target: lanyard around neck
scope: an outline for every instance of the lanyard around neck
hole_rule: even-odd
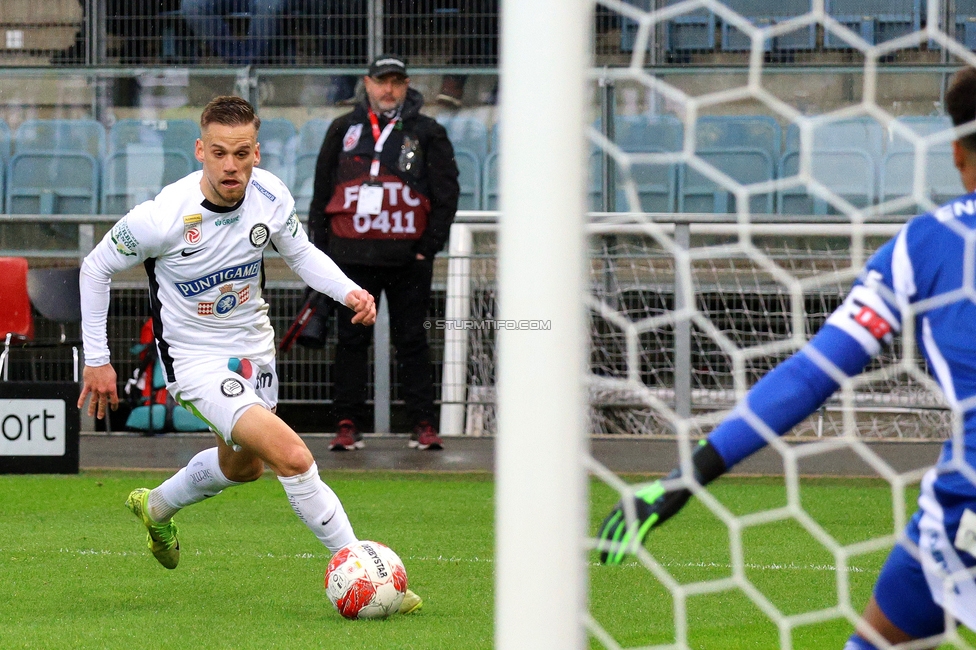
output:
[[[378,118],[370,106],[368,110],[368,116],[371,125],[374,142],[374,155],[370,167],[370,178],[373,180],[378,177],[380,169],[380,155],[389,136],[399,119],[400,115],[399,110],[382,131],[380,131]]]

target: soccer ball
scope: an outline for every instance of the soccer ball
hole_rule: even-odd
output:
[[[392,549],[376,541],[358,541],[341,548],[331,559],[325,573],[325,587],[327,596],[342,616],[349,619],[361,619],[384,618],[398,611],[407,588],[407,575],[403,563]]]

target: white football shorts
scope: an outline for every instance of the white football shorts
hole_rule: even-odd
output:
[[[274,358],[269,365],[260,366],[248,359],[232,358],[222,360],[218,359],[180,362],[175,368],[176,382],[167,385],[167,390],[182,405],[203,421],[230,446],[240,449],[232,440],[232,431],[240,416],[251,406],[256,404],[273,411],[277,404],[278,384]]]

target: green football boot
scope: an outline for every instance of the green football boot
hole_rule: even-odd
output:
[[[407,589],[402,602],[398,610],[398,613],[403,614],[411,614],[417,612],[422,608],[423,602],[421,598],[416,593],[409,589]]]
[[[180,555],[180,548],[177,536],[178,530],[176,525],[172,520],[164,524],[159,524],[152,520],[148,513],[148,499],[150,490],[146,488],[137,488],[130,493],[124,505],[143,523],[147,530],[148,548],[160,564],[168,569],[175,569],[179,563]]]

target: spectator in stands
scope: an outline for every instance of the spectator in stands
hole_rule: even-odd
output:
[[[458,170],[445,128],[420,112],[424,97],[410,86],[404,61],[396,55],[380,55],[370,66],[364,84],[366,99],[350,112],[337,118],[329,128],[318,156],[308,224],[314,244],[329,254],[350,278],[377,296],[385,290],[389,307],[392,341],[396,348],[401,388],[413,429],[410,446],[419,449],[442,449],[435,423],[434,385],[425,324],[430,299],[433,259],[446,243],[459,199]],[[339,420],[338,434],[329,446],[333,450],[353,450],[363,447],[361,432],[366,424],[367,356],[373,328],[347,327],[345,309],[340,309],[335,367],[336,409]]]
[[[287,0],[183,0],[181,10],[189,28],[197,38],[205,39],[213,52],[229,63],[237,65],[259,64],[267,61],[275,38],[279,34],[278,25],[279,18],[286,8]],[[246,36],[241,37],[234,34],[228,21],[237,14],[240,18],[250,20]]]
[[[451,65],[478,65],[485,66],[497,64],[498,18],[498,0],[444,0],[444,6],[435,10],[435,14],[440,13],[447,23],[441,29],[454,35]],[[437,103],[445,107],[457,109],[462,107],[464,90],[468,77],[464,74],[450,74],[443,77],[441,88],[436,98]],[[492,92],[488,104],[494,104],[497,87]]]

